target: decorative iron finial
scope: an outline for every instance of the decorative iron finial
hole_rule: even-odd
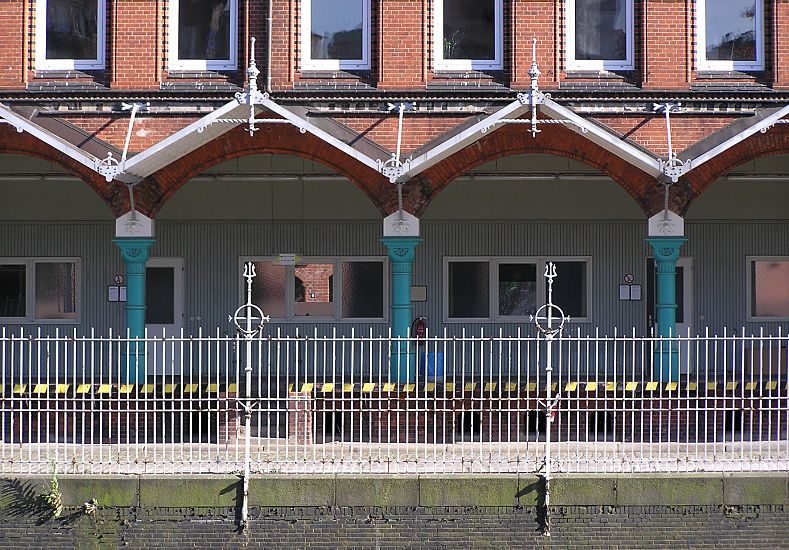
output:
[[[547,302],[539,308],[531,318],[535,323],[537,330],[551,340],[563,329],[565,323],[569,320],[569,316],[566,316],[561,308],[553,303],[552,293],[553,281],[557,276],[557,271],[556,266],[552,261],[547,263],[545,267],[544,276],[548,283]],[[554,326],[555,321],[559,322],[558,326]]]
[[[247,298],[246,303],[242,305],[235,311],[234,315],[229,316],[229,321],[234,323],[239,333],[248,339],[253,338],[256,334],[262,330],[264,323],[270,321],[270,317],[265,315],[259,306],[252,302],[252,287],[253,281],[256,276],[256,270],[253,262],[246,262],[244,266],[243,277],[246,281],[246,290]]]
[[[256,38],[251,36],[250,41],[250,58],[247,72],[249,84],[249,90],[250,94],[258,92],[257,76],[258,77],[261,71],[256,67],[255,53],[255,46]]]

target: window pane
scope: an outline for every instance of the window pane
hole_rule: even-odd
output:
[[[273,318],[285,318],[285,299],[286,267],[272,262],[254,262],[256,272],[256,276],[253,280],[252,289],[252,302],[262,309],[263,313]]]
[[[179,0],[178,57],[184,60],[194,59],[207,60],[226,60],[230,58],[230,42],[231,0]]]
[[[363,26],[365,22],[364,5],[365,0],[304,0],[311,2],[311,59],[318,59],[359,60],[363,59]]]
[[[384,299],[384,281],[383,262],[372,261],[368,262],[342,262],[342,318],[383,318],[384,314],[383,307]]]
[[[47,0],[46,25],[46,55],[48,59],[69,59],[86,60],[97,59],[97,44],[98,0]]]
[[[789,261],[752,261],[752,315],[758,317],[789,317]]]
[[[495,0],[443,0],[443,42],[444,59],[458,59],[491,60],[496,59]]]
[[[0,317],[25,317],[26,313],[26,267],[23,265],[0,265]]]
[[[449,276],[448,287],[449,301],[449,318],[489,318],[489,262],[484,262],[450,262],[448,266]]]
[[[587,316],[586,267],[586,262],[554,262],[556,266],[557,276],[553,281],[553,303],[559,306],[563,311],[565,315],[576,318]],[[547,292],[547,280],[546,282],[546,294]]]
[[[533,314],[536,308],[536,264],[499,264],[499,315],[506,316],[522,316]]]
[[[333,293],[332,289],[334,264],[319,264],[305,264],[297,265],[295,269],[295,316],[333,316]]]
[[[145,314],[145,323],[157,325],[173,324],[175,316],[174,307],[175,273],[173,267],[146,267],[145,296],[146,309]]]
[[[626,0],[575,0],[575,60],[627,60],[627,25]]]
[[[35,319],[76,319],[77,281],[76,264],[72,262],[62,262],[58,263],[35,263]]]
[[[711,60],[756,61],[756,0],[705,0],[705,9],[706,59]]]

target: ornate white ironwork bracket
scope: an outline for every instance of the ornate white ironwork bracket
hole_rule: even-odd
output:
[[[14,127],[18,133],[23,133],[23,131],[24,131],[22,127],[11,122],[7,120],[1,119],[0,120],[0,124],[6,124],[10,125]]]
[[[410,168],[410,158],[402,162],[401,155],[402,134],[404,115],[405,111],[414,111],[416,108],[416,103],[406,102],[401,102],[397,104],[391,103],[387,103],[387,112],[392,112],[396,111],[398,114],[398,124],[396,150],[389,159],[385,161],[377,160],[378,169],[381,174],[388,178],[391,183],[397,185],[398,203],[398,219],[396,223],[399,224],[398,232],[408,233],[408,223],[405,219],[403,213],[403,206],[402,187],[404,183],[402,179],[404,175]]]
[[[673,103],[653,104],[653,111],[665,114],[667,139],[668,159],[659,158],[658,160],[661,171],[672,183],[676,183],[680,177],[690,170],[691,166],[691,160],[683,161],[678,158],[673,149],[670,116],[671,112],[678,112],[681,106],[681,102]],[[668,186],[665,191],[668,193]],[[666,205],[668,200],[666,196]]]
[[[779,119],[772,124],[760,129],[760,132],[764,134],[765,133],[776,125],[779,124],[789,124],[789,119]],[[22,130],[17,130],[20,131]]]
[[[529,119],[518,119],[504,118],[491,121],[490,125],[482,127],[480,131],[484,134],[488,132],[493,126],[501,124],[526,124],[531,126],[530,132],[536,139],[536,135],[542,131],[538,128],[540,124],[556,124],[573,125],[580,129],[582,133],[588,133],[588,129],[584,126],[575,121],[566,119],[538,119],[538,105],[542,104],[551,97],[549,93],[544,93],[539,90],[538,80],[542,73],[539,69],[536,59],[536,51],[537,39],[533,38],[532,42],[533,58],[531,67],[528,73],[531,81],[530,85],[530,89],[528,93],[519,93],[517,96],[518,101],[523,105],[530,105],[531,115]]]
[[[197,128],[197,133],[202,133],[207,126],[218,123],[233,124],[246,124],[248,132],[251,138],[258,129],[258,124],[289,124],[297,127],[302,135],[307,131],[305,126],[284,118],[256,118],[256,106],[263,105],[270,97],[268,93],[259,91],[257,81],[260,71],[256,66],[255,53],[255,37],[250,38],[250,62],[247,70],[248,82],[248,91],[235,93],[235,98],[238,103],[249,107],[249,114],[246,119],[238,118],[221,118],[209,121],[204,125]]]

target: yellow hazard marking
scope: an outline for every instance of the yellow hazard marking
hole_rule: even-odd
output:
[[[232,383],[227,386],[227,392],[230,393],[236,393],[237,391],[237,385],[236,383]],[[292,390],[292,383],[291,385],[291,392]]]
[[[585,386],[585,391],[588,392],[593,392],[597,390],[597,382],[587,382]]]
[[[572,392],[576,391],[578,384],[577,382],[568,382],[565,387],[565,392]]]
[[[48,385],[46,384],[36,384],[33,390],[34,395],[35,394],[46,394],[48,391]]]
[[[89,384],[80,384],[77,388],[75,393],[80,394],[85,394],[89,393],[91,389],[91,385]]]
[[[145,384],[140,388],[139,393],[143,394],[147,394],[152,393],[155,391],[155,385],[151,384]]]
[[[738,386],[738,382],[735,382],[731,381],[726,384],[726,390],[728,391],[732,391],[736,390],[737,386]]]
[[[617,386],[616,382],[606,382],[606,391],[616,391],[617,387]]]
[[[313,390],[314,384],[312,383],[304,383],[301,388],[300,392],[303,393],[311,393]]]
[[[452,382],[448,383],[446,383],[444,387],[446,392],[454,392],[456,384]]]
[[[650,392],[654,391],[658,389],[659,383],[654,381],[650,381],[652,382],[647,382],[645,387],[645,391],[650,391]]]
[[[385,383],[382,388],[382,392],[388,392],[386,393],[392,392],[396,390],[396,384],[392,383]]]
[[[343,385],[343,392],[346,393],[350,393],[354,391],[355,386],[356,385],[352,383],[348,383]]]
[[[215,383],[213,383],[208,385],[206,389],[206,393],[210,394],[214,393],[218,393],[219,389],[219,385]]]
[[[688,382],[686,388],[689,391],[696,391],[698,386],[696,382]]]
[[[174,393],[175,390],[177,386],[177,384],[166,384],[164,387],[164,393]]]
[[[530,392],[536,392],[537,390],[537,383],[535,382],[529,382],[527,386],[527,391]]]
[[[510,382],[508,383],[507,383],[505,387],[505,391],[510,392],[512,392],[517,391],[518,387],[516,383]]]
[[[478,383],[467,382],[464,387],[464,392],[474,392],[476,388],[477,384]]]
[[[625,391],[632,392],[636,391],[638,387],[639,383],[638,382],[630,381],[625,384]]]
[[[403,387],[403,392],[408,393],[410,393],[414,391],[416,386],[414,385],[416,384],[405,384]]]
[[[678,386],[677,382],[667,382],[665,388],[666,391],[672,392],[676,391]]]
[[[106,395],[111,393],[111,385],[109,384],[101,384],[97,390],[98,395]]]
[[[777,381],[768,381],[765,385],[765,389],[772,391],[776,390],[777,388]]]
[[[707,385],[707,391],[715,391],[717,388],[717,383],[715,382],[708,382]]]
[[[15,394],[24,394],[27,388],[27,384],[18,384],[13,387],[12,393]]]
[[[191,394],[192,393],[199,393],[200,388],[199,384],[185,384],[183,388],[183,393],[187,394],[187,393]]]
[[[747,383],[746,382],[745,390],[748,391],[752,391],[758,387],[758,382],[752,381]]]
[[[376,384],[371,382],[367,382],[369,383],[364,383],[362,387],[362,392],[365,393],[370,393],[374,391]]]
[[[131,394],[134,389],[134,385],[130,384],[125,384],[120,386],[119,391],[120,394]]]
[[[484,392],[494,392],[497,386],[497,382],[487,382],[484,388]]]
[[[56,393],[59,394],[63,394],[67,393],[70,387],[70,384],[64,383],[66,384],[57,384],[56,389]],[[0,392],[2,391],[1,389]]]
[[[324,383],[321,389],[322,394],[323,393],[329,393],[333,392],[334,388],[334,384],[332,383]]]
[[[436,384],[434,383],[427,383],[425,386],[425,392],[429,392],[428,393],[436,391],[435,390]]]

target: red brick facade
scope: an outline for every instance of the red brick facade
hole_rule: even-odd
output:
[[[147,100],[155,107],[136,121],[130,152],[140,152],[173,134],[215,107],[232,100],[233,92],[244,85],[250,37],[257,36],[256,52],[262,88],[270,69],[272,99],[310,108],[318,102],[331,111],[330,116],[361,136],[391,151],[396,147],[397,119],[377,107],[403,99],[417,101],[419,112],[406,116],[402,149],[405,155],[436,142],[473,116],[482,116],[515,99],[516,93],[529,88],[533,37],[538,39],[537,58],[542,74],[539,85],[558,102],[592,110],[582,116],[595,120],[629,141],[663,158],[667,154],[664,118],[647,111],[653,102],[680,100],[693,106],[692,112],[677,113],[672,120],[675,151],[681,151],[759,108],[789,103],[789,43],[789,4],[784,0],[764,0],[764,71],[734,74],[701,74],[696,65],[696,3],[676,0],[634,0],[634,70],[618,73],[580,74],[566,71],[565,0],[503,0],[503,68],[499,71],[436,72],[433,42],[434,9],[432,0],[371,0],[370,69],[365,71],[305,72],[300,59],[300,0],[272,0],[270,49],[268,53],[268,2],[237,1],[237,71],[173,71],[168,68],[169,0],[108,1],[106,9],[105,69],[85,71],[42,71],[36,69],[36,0],[7,0],[0,5],[0,94],[2,103],[33,105],[49,111],[93,137],[122,149],[129,116],[117,107],[122,101]],[[465,171],[493,159],[520,153],[554,153],[583,162],[614,178],[649,214],[660,207],[656,180],[580,135],[561,127],[546,128],[535,140],[524,127],[510,126],[499,129],[426,171],[406,185],[406,208],[419,215],[433,197]],[[165,167],[139,185],[139,208],[154,216],[169,197],[191,177],[224,160],[262,152],[293,154],[326,164],[358,185],[384,215],[397,205],[394,190],[381,175],[316,138],[301,134],[286,124],[263,128],[253,139],[237,129]],[[683,179],[674,207],[680,212],[716,178],[738,164],[765,155],[789,152],[785,128],[778,127],[745,141]],[[0,127],[1,150],[51,158],[81,177],[119,214],[128,200],[122,186],[107,186],[100,177],[55,151]],[[60,100],[71,106],[63,112]]]

